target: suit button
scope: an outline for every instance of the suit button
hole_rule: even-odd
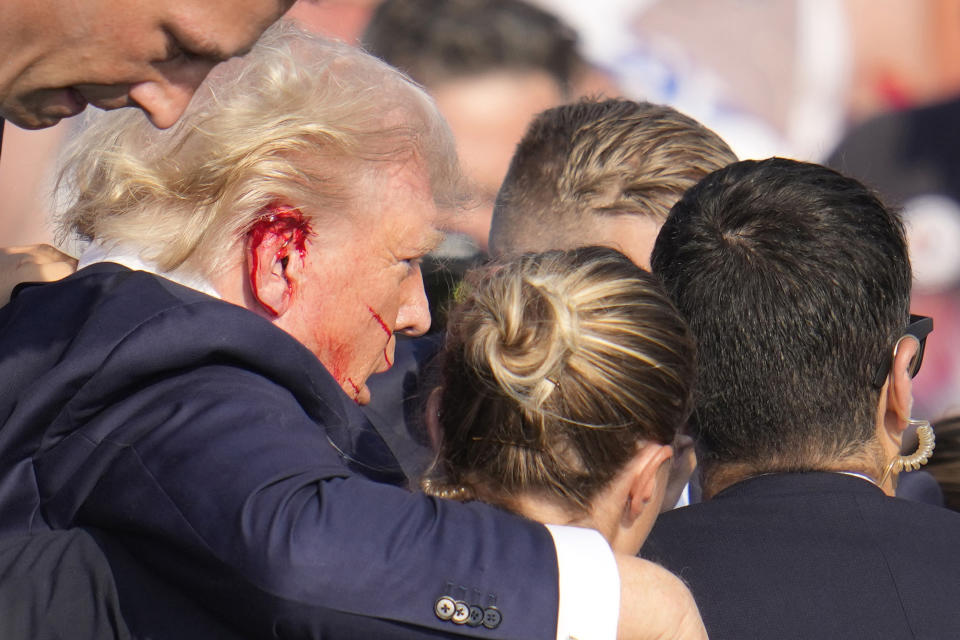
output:
[[[468,621],[470,613],[470,608],[464,601],[455,601],[455,610],[451,620],[457,624],[464,624]]]
[[[502,615],[497,608],[491,606],[484,610],[483,624],[486,628],[493,629],[499,626],[502,620]]]
[[[456,610],[456,604],[453,599],[447,596],[442,596],[435,602],[435,614],[442,620],[450,620],[453,616]]]
[[[484,611],[478,606],[474,605],[470,607],[467,623],[469,626],[474,627],[480,626],[483,622],[484,618]]]

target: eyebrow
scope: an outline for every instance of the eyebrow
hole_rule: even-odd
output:
[[[235,56],[242,56],[252,48],[253,44],[235,53],[229,53],[224,50],[214,41],[206,37],[194,37],[190,34],[175,30],[168,26],[163,28],[167,38],[169,53],[181,51],[190,56],[207,59],[218,63],[226,61]]]
[[[427,236],[414,250],[420,255],[426,255],[436,248],[442,242],[446,235],[444,232],[438,229],[433,229]]]

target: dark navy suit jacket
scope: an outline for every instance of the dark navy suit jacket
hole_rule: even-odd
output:
[[[423,418],[427,396],[431,390],[433,369],[432,364],[443,344],[444,334],[436,333],[416,338],[397,336],[393,366],[388,371],[371,376],[367,384],[371,391],[371,402],[362,408],[365,415],[395,457],[408,485],[416,488],[433,459],[434,454]]]
[[[557,573],[553,543],[545,528],[484,505],[450,503],[411,493],[381,481],[398,480],[398,464],[382,440],[312,354],[292,338],[255,314],[152,275],[98,263],[56,283],[25,289],[0,312],[0,535],[84,526],[94,531],[118,572],[122,606],[136,632],[185,638],[215,636],[208,618],[249,637],[434,637],[454,632],[488,638],[554,638],[556,633]],[[455,624],[435,616],[434,604],[443,594],[501,612],[503,622],[494,629]],[[199,602],[196,613],[176,624],[181,602]]]
[[[788,639],[960,639],[960,514],[937,507],[890,497],[864,479],[831,473],[799,473],[762,475],[733,485],[709,501],[661,514],[641,553],[683,577],[693,592],[711,640]]]

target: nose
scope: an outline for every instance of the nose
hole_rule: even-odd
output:
[[[412,278],[406,295],[398,313],[396,331],[409,336],[419,336],[425,334],[431,326],[431,317],[427,298],[421,273],[418,265],[417,278]]]
[[[144,111],[155,126],[162,129],[172,126],[183,114],[190,102],[194,93],[215,64],[211,62],[197,62],[186,68],[180,69],[174,74],[164,76],[157,79],[133,84],[129,90],[129,97]]]

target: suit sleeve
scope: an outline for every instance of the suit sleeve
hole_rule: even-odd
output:
[[[557,615],[557,562],[552,538],[544,527],[478,503],[464,504],[441,501],[352,475],[321,427],[308,417],[286,390],[250,373],[223,367],[205,367],[156,383],[102,412],[85,431],[88,439],[99,442],[88,467],[103,471],[79,511],[78,521],[114,533],[140,560],[224,618],[255,637],[434,637],[452,633],[485,638],[555,638]],[[440,608],[449,601],[454,604],[456,619]]]

